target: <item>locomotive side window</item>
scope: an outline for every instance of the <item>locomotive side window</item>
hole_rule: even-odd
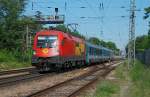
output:
[[[42,48],[53,48],[57,46],[57,36],[38,36],[37,45],[37,47]]]

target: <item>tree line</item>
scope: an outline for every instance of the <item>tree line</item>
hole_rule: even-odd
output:
[[[95,37],[91,37],[91,39],[90,37],[88,41],[94,44],[103,46],[104,47],[108,48],[112,50],[113,50],[116,55],[119,55],[119,51],[120,51],[117,47],[115,43],[110,41],[107,42],[99,39]]]
[[[136,38],[135,47],[136,45],[135,49],[136,47],[136,52],[142,52],[147,49],[150,49],[150,20],[149,23],[149,27],[148,34],[146,35],[139,36]],[[145,11],[145,16],[142,18],[146,19],[149,19],[150,17],[150,7],[148,7],[144,9]]]

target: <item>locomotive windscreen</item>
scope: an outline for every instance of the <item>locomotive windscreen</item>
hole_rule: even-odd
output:
[[[37,45],[37,47],[42,48],[55,48],[57,45],[57,36],[38,36]]]

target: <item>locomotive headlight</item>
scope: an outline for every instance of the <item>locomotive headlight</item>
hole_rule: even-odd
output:
[[[36,51],[33,51],[33,55],[37,54],[36,53]]]

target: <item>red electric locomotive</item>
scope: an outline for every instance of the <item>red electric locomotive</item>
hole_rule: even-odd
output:
[[[34,66],[40,71],[48,71],[52,69],[65,68],[71,67],[76,64],[84,64],[85,60],[85,42],[84,40],[77,37],[71,35],[67,33],[61,32],[63,31],[53,30],[42,30],[44,31],[37,32],[37,33],[34,39],[33,51],[32,64]]]

